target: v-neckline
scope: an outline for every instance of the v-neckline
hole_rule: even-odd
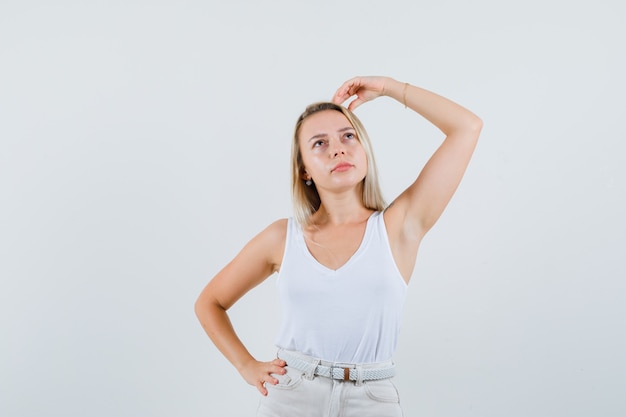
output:
[[[371,213],[367,220],[364,233],[363,233],[360,244],[352,255],[340,266],[336,269],[331,268],[323,264],[313,255],[308,246],[306,240],[303,228],[300,227],[300,238],[303,249],[307,256],[312,262],[314,264],[323,271],[334,274],[348,267],[360,254],[364,249],[366,244],[369,240],[369,236],[371,232],[371,224],[377,212]]]

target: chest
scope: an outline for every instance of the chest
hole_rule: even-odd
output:
[[[342,227],[309,228],[304,231],[304,240],[307,248],[310,253],[319,263],[332,270],[337,270],[347,263],[350,259],[358,250],[362,244],[366,229],[366,222],[362,224],[341,226]]]

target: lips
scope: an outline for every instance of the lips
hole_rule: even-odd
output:
[[[342,162],[338,164],[330,171],[333,172],[343,172],[348,170],[353,167],[353,165],[346,162]]]

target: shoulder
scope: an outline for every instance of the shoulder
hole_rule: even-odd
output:
[[[272,253],[277,249],[279,249],[284,246],[287,232],[288,219],[279,219],[269,225],[251,239],[244,249],[248,249],[262,255],[266,258],[272,257]]]
[[[272,240],[276,240],[276,239],[284,241],[287,231],[289,219],[283,218],[275,221],[266,227],[261,233],[262,234],[266,235],[267,238]]]
[[[271,264],[276,266],[280,265],[284,251],[289,220],[289,219],[284,218],[275,221],[269,225],[257,235],[254,239],[257,245],[267,251],[267,256]]]

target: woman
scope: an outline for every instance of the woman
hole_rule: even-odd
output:
[[[258,411],[260,416],[402,416],[397,393],[391,379],[394,374],[392,356],[395,350],[406,287],[411,277],[421,239],[438,219],[460,182],[475,147],[482,125],[481,120],[471,112],[447,99],[426,90],[386,77],[358,77],[345,82],[336,92],[331,102],[309,106],[296,123],[292,155],[292,179],[296,219],[281,219],[272,224],[251,240],[233,260],[210,281],[196,301],[196,313],[209,337],[249,384],[254,385],[262,395]],[[386,208],[379,192],[375,166],[368,137],[352,111],[362,104],[380,96],[391,97],[426,118],[445,134],[445,140],[429,160],[415,181]],[[277,342],[278,358],[264,363],[253,358],[236,335],[225,312],[247,292],[277,271],[282,320]],[[355,95],[347,110],[339,105]]]

